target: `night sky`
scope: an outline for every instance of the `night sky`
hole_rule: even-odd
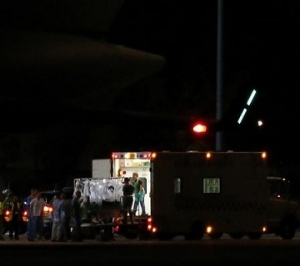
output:
[[[37,45],[35,35],[26,43],[33,47],[27,61],[21,61],[23,69],[14,57],[2,52],[7,62],[1,64],[1,111],[4,115],[1,138],[1,173],[3,186],[7,186],[7,180],[12,179],[11,183],[24,182],[22,175],[33,179],[42,176],[47,186],[54,183],[65,184],[75,175],[90,175],[91,159],[108,157],[111,151],[136,149],[185,150],[190,148],[215,149],[215,131],[197,139],[188,130],[175,132],[170,122],[149,120],[122,116],[122,112],[113,114],[112,110],[123,110],[156,114],[194,116],[212,120],[216,118],[217,0],[199,1],[143,0],[119,1],[115,0],[107,10],[88,7],[80,8],[79,2],[74,2],[73,9],[68,13],[68,0],[45,6],[33,0],[30,5],[21,0],[19,5],[7,3],[1,11],[2,38],[1,49],[13,55],[15,51],[9,40],[17,40],[3,32],[8,30],[20,37],[19,30],[39,31],[41,46]],[[296,123],[299,112],[299,43],[298,36],[300,1],[289,0],[255,1],[223,0],[222,75],[222,113],[227,125],[223,132],[223,150],[266,150],[270,152],[271,160],[281,172],[295,179],[299,178],[299,164],[294,153],[299,149],[299,130]],[[135,63],[117,55],[112,56],[103,48],[103,61],[99,70],[93,60],[96,50],[85,51],[83,47],[72,50],[61,50],[62,54],[55,53],[55,72],[52,68],[53,61],[35,63],[36,56],[51,50],[58,43],[56,38],[49,42],[53,33],[70,34],[100,43],[104,41],[159,56],[148,59],[148,55]],[[241,127],[235,123],[249,93],[254,88],[258,91],[257,95]],[[264,127],[258,129],[255,124],[258,118],[264,119]],[[14,41],[18,51],[22,56],[22,42]],[[76,57],[76,52],[82,56],[81,61],[70,61],[71,56]],[[79,44],[80,40],[69,38],[67,42]],[[161,58],[166,59],[162,66]]]
[[[249,113],[243,122],[252,127],[258,118],[264,119],[264,127],[258,132],[251,130],[242,133],[236,129],[227,131],[228,148],[237,149],[255,149],[266,148],[275,154],[281,160],[288,161],[293,159],[292,150],[299,150],[298,129],[296,122],[299,112],[299,39],[297,35],[299,24],[299,18],[298,11],[300,6],[298,1],[237,1],[223,1],[222,75],[223,101],[223,115],[237,102],[244,102],[251,89],[255,88],[258,92]],[[174,90],[181,90],[189,82],[198,81],[198,90],[206,90],[205,86],[215,89],[216,81],[217,1],[202,1],[196,5],[193,1],[142,1],[128,1],[112,28],[112,40],[140,49],[163,55],[167,60],[168,74],[175,80],[185,83],[176,88],[178,83],[174,81]],[[201,103],[197,101],[199,113],[203,113],[208,116],[215,116],[215,103],[211,98],[215,99],[214,92],[210,92]],[[195,105],[192,93],[187,100],[186,106]],[[234,111],[239,113],[242,109],[241,105]],[[206,100],[214,105],[206,106]],[[177,101],[183,100],[178,97]]]

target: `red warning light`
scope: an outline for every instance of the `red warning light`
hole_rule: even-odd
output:
[[[199,133],[203,133],[207,132],[207,126],[202,123],[198,122],[194,124],[193,123],[192,131],[197,134]]]

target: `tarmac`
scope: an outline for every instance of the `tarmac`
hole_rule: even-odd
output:
[[[27,236],[26,234],[19,235],[19,240],[10,239],[8,235],[6,235],[8,234],[4,235],[4,240],[0,240],[0,246],[7,245],[76,245],[80,244],[89,245],[94,245],[98,243],[108,242],[115,241],[114,239],[112,240],[108,240],[104,241],[101,237],[100,235],[95,237],[95,239],[85,239],[82,241],[68,241],[64,242],[60,241],[58,242],[54,242],[49,239],[50,240],[43,239],[39,240],[37,239],[34,241],[28,241]],[[119,240],[123,239],[122,238],[122,237],[117,236],[115,237]]]

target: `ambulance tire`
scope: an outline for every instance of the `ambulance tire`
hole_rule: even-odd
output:
[[[262,233],[256,232],[250,232],[247,234],[249,239],[256,240],[260,239],[262,237]]]
[[[138,235],[137,237],[137,233],[128,232],[124,234],[125,238],[128,239],[137,239]]]
[[[131,229],[128,228],[128,229],[124,231],[124,237],[127,239],[137,239],[138,235],[137,230]]]
[[[143,240],[149,240],[150,238],[150,233],[148,232],[139,232],[138,235],[138,239]]]
[[[172,240],[174,238],[174,234],[170,233],[164,233],[162,232],[157,235],[157,236],[159,240],[166,241]]]
[[[184,235],[186,241],[187,240],[199,240],[203,238],[204,234],[204,227],[202,222],[200,221],[195,221],[192,225],[190,229],[190,232]]]
[[[214,232],[216,233],[212,233],[208,235],[211,239],[220,239],[222,237],[223,233],[221,232]]]
[[[288,240],[293,239],[296,233],[296,228],[295,223],[293,219],[289,219],[287,218],[283,220],[282,221],[280,225],[279,234],[280,235],[282,239]]]
[[[230,237],[234,239],[239,239],[243,238],[245,234],[242,232],[237,232],[233,233],[229,233]]]
[[[86,239],[95,239],[96,237],[96,229],[93,227],[81,227],[81,233],[83,238]]]

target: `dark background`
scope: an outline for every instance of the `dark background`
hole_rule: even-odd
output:
[[[71,185],[74,177],[91,175],[91,160],[97,158],[108,158],[112,151],[153,150],[215,150],[215,131],[211,130],[205,136],[193,136],[187,123],[181,123],[182,119],[171,120],[171,116],[197,117],[214,120],[216,116],[217,11],[218,1],[137,1],[102,1],[86,3],[66,1],[57,2],[21,1],[5,3],[1,11],[1,54],[4,58],[1,65],[1,106],[0,171],[1,185],[23,193],[33,186],[49,188],[60,186]],[[297,152],[299,148],[299,130],[297,125],[299,110],[299,42],[298,38],[299,16],[299,2],[290,0],[256,1],[223,0],[222,75],[222,116],[225,122],[222,132],[222,150],[268,150],[270,160],[271,172],[288,176],[299,186],[299,166]],[[38,65],[35,60],[55,45],[56,37],[47,33],[55,33],[83,37],[98,43],[111,43],[159,56],[154,63],[147,57],[127,55],[139,58],[139,64],[128,64],[122,56],[110,56],[106,50],[100,56],[96,50],[89,50],[89,55],[84,49],[64,50],[62,54],[55,53],[55,72],[52,68],[53,62],[43,61],[43,56]],[[252,88],[257,90],[257,95],[241,126],[237,126],[236,121]],[[39,33],[35,35],[27,35],[26,45],[32,46],[29,54],[24,55],[22,32],[28,30]],[[77,69],[70,59],[66,64],[64,54],[82,55],[82,61],[76,61]],[[99,70],[94,65],[93,55],[104,59]],[[258,118],[263,119],[264,125],[261,129],[254,125]],[[15,46],[19,47],[17,55],[24,56],[24,62],[17,56]],[[111,76],[111,65],[117,69]],[[68,42],[70,48],[73,42],[71,38]]]

